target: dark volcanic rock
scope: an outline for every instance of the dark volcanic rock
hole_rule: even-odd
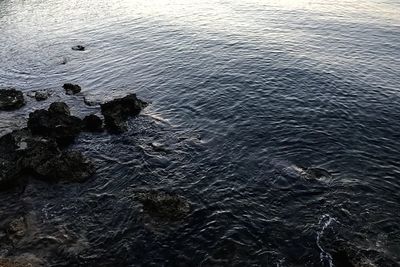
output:
[[[126,120],[131,116],[135,116],[139,114],[143,108],[147,106],[147,103],[137,98],[135,93],[128,96],[110,101],[101,105],[101,111],[105,119],[105,124],[107,129],[111,132],[118,133],[126,131],[127,127],[126,124]]]
[[[89,177],[94,173],[94,167],[92,163],[79,152],[67,151],[62,152],[59,148],[55,140],[47,137],[32,135],[28,128],[27,129],[17,130],[4,136],[0,137],[0,163],[2,168],[0,170],[0,189],[4,189],[22,182],[21,178],[25,174],[29,174],[48,181],[57,181],[61,180],[73,182],[79,182],[83,181]]]
[[[18,135],[22,135],[23,130],[19,130],[5,135],[0,138],[0,188],[5,189],[14,185],[18,184],[22,167],[19,162],[19,157],[18,150],[25,144],[20,144]]]
[[[94,174],[95,171],[94,166],[91,162],[78,151],[65,151],[58,156],[51,159],[45,162],[34,170],[46,180],[51,181],[57,181],[82,182]]]
[[[48,111],[52,113],[57,114],[68,116],[72,114],[70,114],[70,110],[68,106],[68,105],[63,102],[52,102],[54,103],[50,104]]]
[[[73,46],[72,49],[72,50],[77,51],[84,51],[85,49],[85,47],[81,45],[75,45],[77,46]]]
[[[0,89],[0,110],[8,111],[17,109],[21,107],[25,104],[23,93],[14,89]]]
[[[29,114],[28,127],[34,135],[38,135],[51,138],[56,140],[58,144],[63,145],[67,145],[73,142],[74,138],[81,132],[82,128],[82,122],[79,118],[69,115],[69,109],[67,105],[63,103],[56,103],[51,104],[49,110],[37,110]]]
[[[143,204],[143,208],[149,215],[165,220],[178,220],[183,218],[189,214],[190,210],[190,205],[188,201],[181,197],[176,195],[162,192],[151,191],[149,192],[143,192],[138,195],[139,201]]]
[[[73,95],[78,93],[81,92],[81,87],[79,85],[68,83],[67,83],[63,85],[63,87],[65,90],[67,95]]]
[[[93,132],[99,132],[103,131],[103,123],[100,117],[97,116],[93,114],[86,116],[83,120],[84,128],[86,131]]]
[[[50,95],[48,91],[36,91],[34,96],[37,101],[43,101],[47,99],[48,99],[49,95]]]

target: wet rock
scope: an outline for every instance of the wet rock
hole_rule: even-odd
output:
[[[189,214],[190,210],[190,205],[188,201],[181,197],[177,195],[161,192],[151,191],[149,192],[143,192],[138,195],[138,200],[142,203],[144,211],[150,215],[164,220],[179,220],[183,218]]]
[[[44,178],[45,180],[54,182],[57,181],[82,182],[86,180],[94,174],[95,170],[94,165],[84,156],[80,152],[76,151],[65,151],[58,156],[51,159],[45,162],[36,168],[36,172]]]
[[[82,122],[79,118],[69,115],[69,110],[68,106],[64,103],[56,103],[51,104],[49,110],[37,110],[29,114],[28,127],[32,133],[32,134],[50,138],[56,140],[58,144],[64,146],[69,144],[73,142],[76,136],[81,132],[82,128]]]
[[[123,132],[127,130],[126,121],[130,116],[135,116],[139,114],[143,108],[147,106],[147,103],[137,98],[135,94],[130,94],[128,96],[110,101],[101,105],[101,111],[105,119],[105,125],[107,129],[111,132],[115,133],[119,133]]]
[[[326,170],[321,168],[317,168],[309,167],[310,168],[305,168],[305,175],[306,175],[308,179],[316,179],[331,178],[331,174]]]
[[[50,97],[50,93],[46,90],[41,90],[37,91],[33,91],[28,93],[27,95],[32,98],[34,98],[38,101],[43,101],[49,98]]]
[[[51,160],[55,157],[60,156],[61,152],[57,144],[54,140],[35,136],[28,137],[20,142],[24,145],[23,149],[19,150],[18,153],[19,158],[18,159],[20,167],[26,172],[30,173],[32,172],[36,173],[38,168],[43,164]]]
[[[86,116],[83,120],[84,128],[86,131],[93,132],[102,132],[103,130],[103,123],[100,117],[97,116],[93,114]]]
[[[22,92],[15,89],[0,89],[0,110],[6,111],[15,110],[21,108],[25,103],[24,97]]]
[[[48,91],[36,91],[34,96],[37,101],[43,101],[47,99],[48,99],[48,98],[50,95]]]
[[[85,49],[85,47],[81,45],[75,45],[77,46],[73,46],[72,49],[72,50],[77,51],[84,51]]]
[[[68,105],[63,102],[53,102],[49,107],[49,112],[56,114],[64,115],[69,116],[70,114],[70,110],[68,106]]]
[[[76,84],[67,83],[63,85],[64,90],[65,90],[67,95],[73,95],[78,93],[81,92],[81,88],[80,86]]]
[[[18,162],[19,157],[18,156],[18,146],[15,141],[13,133],[10,133],[0,137],[0,189],[6,189],[15,185],[18,184],[19,178],[22,168]]]
[[[34,135],[26,128],[21,130],[17,130],[0,138],[0,163],[2,168],[0,170],[0,190],[6,189],[24,182],[23,176],[28,175],[44,180],[53,182],[60,181],[81,182],[90,177],[95,171],[94,166],[90,161],[79,152],[73,151],[61,151],[56,141],[52,138]]]

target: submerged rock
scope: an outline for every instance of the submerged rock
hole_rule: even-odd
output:
[[[179,220],[183,218],[189,214],[191,206],[189,202],[183,198],[177,195],[161,192],[152,191],[148,192],[143,192],[138,195],[138,200],[142,203],[144,211],[150,215],[164,220]]]
[[[130,94],[125,97],[112,100],[112,101],[102,104],[101,105],[101,111],[105,119],[105,126],[110,132],[117,133],[123,132],[127,130],[126,121],[130,116],[135,116],[139,114],[143,108],[147,107],[147,103],[137,98],[135,94]]]
[[[27,253],[26,253],[19,256],[6,258],[0,258],[0,267],[42,267],[47,266],[44,261],[38,258],[34,255]]]
[[[321,168],[316,168],[310,167],[304,169],[305,174],[308,179],[316,179],[331,178],[331,174],[326,170]]]
[[[100,117],[97,116],[93,114],[86,116],[83,120],[84,128],[86,131],[93,132],[102,132],[103,130],[103,123]]]
[[[21,108],[25,103],[24,97],[22,92],[15,89],[0,89],[0,110],[6,111],[15,110]]]
[[[86,48],[82,45],[75,45],[77,46],[73,46],[72,49],[72,50],[77,51],[84,51],[85,49]]]
[[[80,86],[76,84],[67,83],[63,85],[64,90],[65,90],[67,95],[73,95],[78,93],[81,92],[81,88]]]
[[[11,239],[19,239],[23,237],[25,235],[27,226],[26,225],[25,219],[24,217],[20,217],[11,221],[8,226],[7,231],[8,237]]]
[[[56,157],[44,162],[38,166],[35,170],[37,174],[38,174],[46,180],[54,182],[59,181],[78,182],[82,182],[86,180],[94,174],[95,170],[94,165],[85,157],[80,152],[76,151],[65,151]]]
[[[92,100],[91,100],[87,97],[84,97],[84,103],[88,106],[95,106],[100,104],[96,101]]]
[[[67,145],[73,142],[76,136],[81,132],[82,128],[82,120],[76,117],[69,115],[69,110],[68,106],[64,103],[60,102],[54,102],[48,110],[37,110],[29,114],[28,127],[34,135],[38,135],[51,138],[56,140],[58,144],[63,145]]]

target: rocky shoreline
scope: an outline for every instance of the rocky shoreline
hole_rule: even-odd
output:
[[[89,158],[81,151],[71,149],[71,145],[82,132],[97,133],[105,132],[112,135],[119,134],[127,131],[127,119],[137,116],[147,107],[148,103],[140,99],[133,93],[126,96],[103,103],[89,105],[98,107],[103,117],[92,114],[80,118],[72,114],[68,105],[63,102],[52,102],[47,109],[39,109],[30,113],[26,126],[6,134],[0,137],[0,191],[11,190],[27,186],[31,178],[40,180],[50,184],[61,183],[82,183],[96,175],[96,166],[93,160]],[[51,237],[55,240],[42,236],[32,214],[27,213],[8,220],[0,227],[0,242],[9,247],[22,247],[51,242],[55,242],[58,250],[80,249],[71,235],[60,233],[60,237]],[[181,221],[189,216],[192,208],[190,202],[184,198],[173,193],[154,190],[147,190],[135,193],[134,200],[141,205],[146,215],[156,222],[168,223]],[[337,266],[375,266],[373,262],[377,262],[386,266],[396,266],[392,261],[375,251],[357,249],[335,236],[330,239],[321,240],[328,254],[327,259],[331,261]],[[30,252],[21,254],[9,253],[0,254],[0,266],[8,267],[25,266],[47,266],[46,258]],[[8,112],[18,109],[25,105],[24,93],[15,89],[0,89],[0,110]],[[331,178],[331,174],[324,169],[299,166],[288,171],[294,175],[311,181]],[[65,95],[73,95],[81,92],[81,86],[73,84],[64,84]],[[45,91],[37,91],[33,96],[38,101],[46,100],[50,93]],[[161,149],[154,145],[156,149]]]
[[[134,94],[129,94],[124,97],[115,99],[98,105],[103,118],[93,114],[88,115],[82,119],[71,114],[69,106],[63,102],[54,102],[46,109],[39,109],[30,113],[26,126],[15,130],[0,137],[0,191],[11,190],[27,186],[31,178],[40,180],[51,184],[58,183],[82,183],[96,174],[96,167],[92,160],[80,151],[69,149],[80,133],[85,132],[93,133],[106,132],[110,134],[119,134],[127,130],[126,122],[131,117],[138,116],[148,103],[140,99]],[[143,205],[143,210],[152,217],[167,222],[181,220],[190,213],[190,203],[183,198],[174,194],[150,190],[138,193],[136,200]],[[0,225],[0,231],[5,233],[4,237],[0,237],[0,241],[13,244],[23,239],[30,226],[26,223],[28,217],[24,216],[13,219],[5,225]],[[0,89],[0,110],[9,112],[20,108],[26,104],[23,93],[15,89]],[[45,260],[39,259],[34,255],[26,254],[22,255],[0,258],[0,266],[46,266]],[[63,87],[67,95],[80,93],[81,89],[79,85],[65,84]],[[38,102],[50,94],[40,91],[40,97],[33,96]],[[28,242],[35,243],[37,239],[33,238]]]

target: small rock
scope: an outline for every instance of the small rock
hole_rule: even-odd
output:
[[[111,132],[115,133],[119,133],[123,132],[127,130],[126,121],[130,116],[137,116],[141,111],[141,110],[147,106],[147,103],[137,98],[135,94],[130,94],[125,97],[116,99],[100,105],[101,107],[101,111],[105,119],[105,124],[107,129]]]
[[[48,98],[50,94],[46,91],[36,91],[34,96],[37,101],[43,101],[47,99],[48,99]]]
[[[166,220],[179,220],[188,215],[191,209],[190,204],[188,201],[181,197],[176,195],[162,192],[151,191],[138,194],[139,201],[142,203],[144,211],[146,211],[149,215]]]
[[[84,51],[85,49],[85,47],[81,45],[75,45],[77,46],[73,46],[72,49],[72,50],[77,51]]]
[[[100,117],[97,116],[93,114],[85,117],[83,120],[84,127],[86,131],[93,132],[102,132],[103,130],[103,123]]]
[[[73,95],[78,93],[81,92],[81,87],[79,85],[68,83],[67,83],[63,85],[63,87],[65,90],[67,95]]]
[[[0,89],[0,110],[6,111],[15,110],[21,108],[25,103],[24,97],[22,92],[15,89]]]

